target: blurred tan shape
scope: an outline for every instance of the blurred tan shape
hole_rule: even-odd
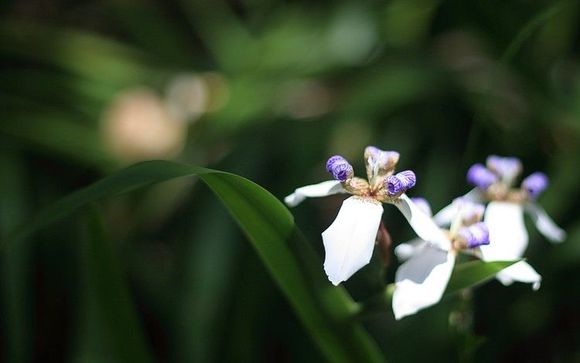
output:
[[[295,119],[307,119],[323,115],[331,111],[333,107],[333,98],[329,89],[323,83],[313,80],[293,80],[283,84],[280,90],[280,94],[277,108],[282,112]]]
[[[228,83],[224,77],[220,74],[215,72],[208,72],[201,75],[201,76],[206,86],[207,91],[209,96],[207,100],[206,112],[214,112],[224,107],[229,100],[230,93]]]
[[[183,74],[176,77],[169,83],[166,92],[166,102],[168,110],[175,119],[182,121],[187,121],[192,122],[198,119],[202,114],[206,112],[209,94],[207,87],[203,79],[196,75]]]
[[[184,74],[176,76],[169,84],[166,91],[166,101],[168,109],[172,116],[178,120],[183,121],[193,122],[200,118],[204,113],[213,112],[218,110],[224,106],[228,99],[229,95],[229,91],[227,83],[219,73],[211,73],[193,74]]]
[[[154,91],[146,88],[138,88],[125,91],[116,96],[104,113],[101,122],[101,133],[104,144],[111,154],[122,162],[132,162],[151,159],[169,159],[175,157],[183,148],[187,132],[187,127],[186,123],[178,121],[170,115],[166,106]]]

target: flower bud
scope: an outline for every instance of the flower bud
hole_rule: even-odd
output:
[[[496,182],[497,182],[498,178],[496,175],[486,168],[481,164],[473,164],[469,169],[467,173],[467,179],[468,183],[476,186],[484,190],[486,190],[490,186]]]
[[[387,190],[388,195],[392,197],[401,195],[406,191],[411,188],[416,184],[416,177],[414,173],[410,170],[406,170],[391,176],[387,177],[385,181],[385,186]]]
[[[490,243],[489,238],[489,231],[487,227],[484,222],[479,222],[468,227],[464,227],[459,230],[457,234],[460,239],[466,243],[467,248],[474,248],[478,247],[482,245],[487,245]]]
[[[544,173],[540,172],[535,172],[530,175],[523,180],[522,184],[522,188],[527,192],[531,199],[536,199],[547,187],[549,183],[549,179]]]
[[[353,168],[343,156],[335,155],[328,159],[326,165],[326,169],[333,177],[333,178],[342,182],[352,178],[354,174]]]

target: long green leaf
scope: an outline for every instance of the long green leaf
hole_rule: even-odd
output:
[[[275,281],[287,298],[305,327],[326,357],[333,362],[380,362],[384,359],[374,340],[368,335],[364,328],[351,318],[357,306],[343,288],[332,287],[324,276],[319,259],[295,226],[292,215],[280,201],[255,183],[234,174],[164,161],[149,161],[132,166],[97,182],[62,199],[43,211],[17,234],[15,239],[21,238],[44,226],[65,217],[86,204],[105,198],[128,192],[137,188],[179,177],[198,175],[216,194],[245,233]]]
[[[104,346],[105,356],[99,356],[106,361],[109,354],[117,362],[153,362],[154,360],[146,344],[133,303],[127,287],[120,262],[117,257],[112,242],[106,236],[102,222],[97,212],[93,210],[87,214],[86,218],[84,258],[85,262],[84,300],[87,305],[86,310],[89,316],[88,328],[94,331],[83,333],[91,339],[100,340]],[[83,342],[89,346],[96,342]]]
[[[33,332],[33,321],[31,300],[33,301],[31,268],[33,257],[30,240],[24,240],[20,243],[9,246],[1,256],[0,295],[3,313],[2,324],[5,333],[3,355],[4,361],[17,363],[30,361],[32,356]],[[0,153],[0,212],[0,236],[5,237],[7,233],[24,220],[26,214],[27,206],[25,195],[26,185],[26,174],[22,167],[20,154],[14,150],[2,149]]]
[[[452,294],[466,288],[481,284],[491,279],[499,272],[505,268],[510,266],[521,260],[509,261],[501,261],[485,262],[477,260],[474,261],[463,263],[456,266],[447,287],[445,294],[447,295]]]

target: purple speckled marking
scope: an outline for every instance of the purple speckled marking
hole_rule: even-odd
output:
[[[478,247],[482,245],[487,245],[490,243],[489,238],[489,231],[487,227],[484,222],[479,222],[468,227],[464,227],[459,230],[458,233],[459,236],[466,241],[468,248],[474,248]]]
[[[547,187],[549,184],[549,179],[544,173],[540,172],[534,172],[522,181],[522,188],[526,190],[532,199],[536,199]]]
[[[394,175],[389,176],[385,181],[385,186],[387,189],[387,193],[391,196],[395,196],[399,195],[403,193],[409,189],[415,186],[416,182],[416,177],[413,171],[409,170],[406,170],[401,172]]]
[[[419,197],[413,197],[415,198],[411,198],[411,199],[417,207],[429,216],[432,216],[432,211],[429,203],[426,199]]]
[[[493,173],[481,164],[473,164],[469,169],[467,173],[467,181],[471,184],[476,186],[484,190],[497,181],[498,177]]]
[[[334,179],[343,182],[352,177],[354,173],[353,168],[348,162],[345,158],[339,155],[335,155],[328,159],[326,166],[326,170],[332,175]]]
[[[514,157],[503,157],[495,155],[492,155],[487,158],[486,163],[489,169],[493,170],[497,173],[503,178],[512,178],[516,176],[521,170],[522,166],[521,162],[518,158]]]

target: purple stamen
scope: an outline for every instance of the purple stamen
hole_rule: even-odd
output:
[[[498,177],[485,167],[481,164],[473,164],[469,169],[467,173],[467,181],[471,184],[476,186],[484,190],[485,190],[494,183],[498,180]]]
[[[549,179],[544,173],[540,172],[535,172],[530,175],[523,180],[522,184],[522,188],[526,190],[531,199],[536,199],[547,187],[549,183]]]
[[[391,196],[398,196],[414,186],[416,183],[416,178],[415,173],[410,170],[406,170],[391,176],[387,177],[385,181],[385,186],[387,189],[387,193]]]
[[[432,211],[429,203],[426,199],[419,197],[418,197],[411,198],[415,205],[426,214],[431,217],[432,215]]]
[[[326,166],[326,170],[332,175],[334,179],[343,182],[353,177],[354,173],[353,168],[348,162],[345,158],[339,155],[335,155],[328,159]]]
[[[479,222],[468,227],[461,228],[458,232],[458,236],[464,240],[467,244],[467,248],[471,248],[470,249],[478,247],[482,245],[487,245],[490,243],[489,238],[489,231],[487,227],[483,222]]]
[[[518,158],[512,157],[501,157],[496,155],[492,155],[487,158],[486,162],[487,166],[490,170],[495,171],[501,178],[506,179],[512,179],[516,177],[520,172],[522,168],[521,162]]]

